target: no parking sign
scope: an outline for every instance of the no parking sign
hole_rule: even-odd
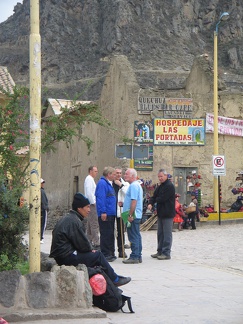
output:
[[[214,155],[213,158],[213,175],[216,176],[224,176],[226,175],[225,158],[224,156],[220,155]]]

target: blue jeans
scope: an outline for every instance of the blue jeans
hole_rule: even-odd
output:
[[[157,223],[158,225],[157,232],[157,236],[158,246],[157,250],[159,254],[163,254],[167,256],[170,256],[172,243],[172,234],[173,222],[173,218],[164,218],[158,217]]]
[[[131,223],[131,227],[128,227],[127,230],[128,238],[131,244],[131,251],[130,258],[133,259],[139,259],[141,258],[142,246],[142,240],[140,232],[140,219],[134,219]]]

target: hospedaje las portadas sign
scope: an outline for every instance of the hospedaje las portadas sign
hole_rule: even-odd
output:
[[[205,145],[205,119],[172,119],[156,118],[152,121],[154,121],[154,145],[193,145],[197,146],[201,145]]]

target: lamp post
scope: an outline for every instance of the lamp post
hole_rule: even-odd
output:
[[[214,33],[214,155],[218,155],[218,102],[218,28],[221,21],[226,21],[229,17],[229,12],[225,12],[221,14],[221,15],[218,22],[217,21],[216,27]],[[214,176],[213,188],[214,208],[215,211],[219,212],[219,208],[218,189],[218,175]]]

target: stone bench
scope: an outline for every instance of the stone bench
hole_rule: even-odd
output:
[[[0,273],[0,313],[3,318],[9,322],[59,318],[89,318],[106,317],[106,313],[99,309],[92,307],[92,291],[89,284],[87,269],[85,265],[71,266],[63,266],[53,265],[54,260],[46,260],[45,267],[51,267],[50,271],[45,271],[33,273],[22,276],[18,270],[4,271]],[[44,263],[42,263],[42,270],[44,267]]]

